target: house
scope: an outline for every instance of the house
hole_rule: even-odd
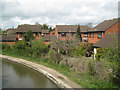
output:
[[[97,48],[118,48],[120,44],[120,34],[114,33],[110,34],[108,34],[103,37],[102,39],[97,42],[98,43],[93,44],[94,50],[94,58],[95,60],[95,56],[97,53]]]
[[[42,35],[43,37],[50,34],[49,31],[50,30],[42,30],[42,26],[38,24],[39,25],[31,25],[25,24],[23,25],[19,25],[17,28],[16,33],[18,40],[22,40],[23,38],[23,34],[29,31],[30,29],[33,33],[33,36],[37,39],[41,37]]]
[[[66,40],[68,38],[74,39],[77,31],[78,25],[56,25],[55,34],[58,38],[59,37],[60,40]],[[80,25],[80,30],[82,34],[85,33],[91,28],[87,25]],[[82,35],[82,36],[83,36],[84,35]]]
[[[54,42],[58,40],[57,36],[53,35],[48,35],[50,36],[45,36],[43,37],[45,45],[46,44],[50,44],[48,43]]]
[[[106,20],[94,27],[89,30],[88,31],[86,34],[83,35],[87,37],[85,38],[88,38],[88,43],[93,43],[93,44],[97,42],[102,38],[109,33],[120,33],[120,31],[118,27],[119,27],[120,23],[118,20],[118,18],[114,19]]]
[[[17,35],[3,35],[1,36],[0,37],[0,43],[5,43],[11,45],[15,43],[17,39],[16,36]]]
[[[7,34],[5,35],[15,35],[16,31],[16,28],[9,28],[11,29],[7,29],[5,33]]]
[[[41,35],[44,36],[49,36],[50,34],[49,30],[42,30]]]

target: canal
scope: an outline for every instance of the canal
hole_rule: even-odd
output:
[[[2,62],[2,88],[57,88],[57,87],[53,82],[48,79],[43,75],[40,73],[29,68],[22,65],[20,65],[5,59],[2,59],[1,63]],[[1,57],[0,59],[1,60]]]

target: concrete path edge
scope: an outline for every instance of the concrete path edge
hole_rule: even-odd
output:
[[[65,76],[58,72],[53,69],[47,67],[40,64],[39,64],[32,62],[22,59],[9,56],[3,55],[0,54],[0,58],[4,58],[10,60],[10,61],[18,63],[28,67],[34,70],[43,74],[44,75],[54,83],[60,88],[72,88],[70,89],[75,88],[83,88],[81,86],[75,83],[69,79]],[[63,79],[62,81],[59,77],[62,77]]]

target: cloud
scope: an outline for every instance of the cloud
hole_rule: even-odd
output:
[[[86,24],[91,22],[95,25],[101,22],[106,19],[117,18],[118,16],[118,0],[2,0],[2,2],[0,5],[0,11],[2,11],[2,15],[0,15],[0,20],[2,17],[2,22],[0,21],[1,24],[3,29],[9,28],[13,26],[16,27],[20,24],[35,24],[33,23],[38,22],[41,24],[46,23],[50,25],[54,26],[57,24]]]

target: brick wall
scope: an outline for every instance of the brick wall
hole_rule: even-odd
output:
[[[120,23],[117,23],[105,31],[105,35],[109,33],[120,33],[120,28],[119,30]],[[118,25],[119,25],[119,26],[118,27]]]
[[[101,39],[102,38],[98,38],[98,32],[96,32],[92,33],[91,32],[91,36],[90,38],[88,33],[88,43],[95,43]],[[99,33],[102,33],[102,37],[105,35],[101,32]],[[93,33],[94,35],[94,36],[93,38]]]
[[[15,44],[15,42],[5,42],[5,43],[10,45]]]

